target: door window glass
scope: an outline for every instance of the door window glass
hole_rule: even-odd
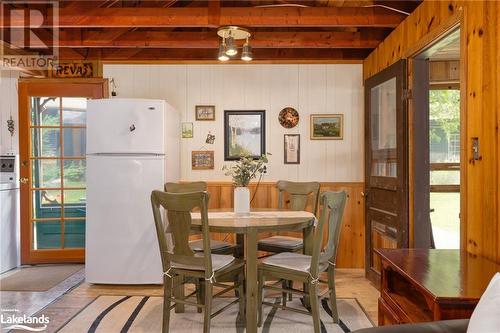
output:
[[[372,176],[393,177],[397,176],[397,118],[396,77],[372,88],[370,96],[371,124],[372,169],[371,172]]]
[[[86,205],[85,161],[86,145],[86,114],[87,98],[48,97],[31,97],[31,164],[32,178],[31,194],[33,250],[47,249],[84,248]]]

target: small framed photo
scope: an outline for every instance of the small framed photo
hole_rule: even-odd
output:
[[[210,144],[214,144],[215,140],[215,135],[214,135],[209,132],[207,135],[205,143]]]
[[[213,105],[196,105],[195,108],[196,115],[196,120],[199,121],[214,121],[215,119],[215,106]]]
[[[181,124],[181,128],[182,138],[193,138],[193,123],[189,122],[184,122],[182,123]]]
[[[192,151],[192,170],[207,170],[214,169],[214,151]]]
[[[300,134],[284,134],[284,164],[300,164]]]
[[[343,140],[343,114],[312,114],[310,120],[310,139],[315,140]]]
[[[224,110],[224,161],[239,160],[242,155],[246,155],[257,158],[265,154],[265,110],[256,110],[242,111]]]

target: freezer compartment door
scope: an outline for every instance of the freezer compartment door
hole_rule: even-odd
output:
[[[160,100],[109,99],[101,99],[99,100],[89,100],[87,110],[87,154],[105,153],[126,154],[165,154],[164,140],[165,102]]]
[[[140,158],[109,156],[88,156],[87,161],[87,218],[86,241],[86,281],[92,283],[117,284],[160,284],[162,280],[162,268],[151,206],[150,197],[152,190],[163,189],[164,175],[164,159],[160,157],[144,157]]]

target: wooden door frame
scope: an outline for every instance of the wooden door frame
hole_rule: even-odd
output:
[[[396,78],[397,82],[396,99],[402,101],[402,103],[397,103],[397,137],[402,139],[403,143],[397,142],[397,175],[395,183],[396,188],[395,191],[401,191],[400,204],[398,232],[396,239],[398,247],[408,247],[408,232],[409,230],[407,221],[408,213],[408,125],[407,105],[405,101],[404,92],[407,86],[407,66],[406,59],[400,59],[400,60],[364,81],[365,90],[365,187],[371,188],[371,169],[366,167],[368,161],[372,160],[371,151],[371,122],[366,120],[370,118],[369,117],[371,103],[370,98],[369,89],[392,78]],[[368,190],[365,190],[366,195],[365,208],[365,269],[366,277],[378,285],[380,280],[380,274],[373,270],[371,264],[374,253],[371,248],[372,242],[372,226],[369,218],[369,208],[370,194]],[[399,126],[401,121],[405,126]]]
[[[108,80],[99,78],[87,79],[30,79],[20,78],[18,82],[19,142],[20,166],[20,178],[27,178],[31,180],[26,184],[20,184],[20,196],[22,200],[20,203],[20,233],[21,255],[21,264],[32,264],[66,262],[84,262],[85,249],[65,249],[63,255],[61,255],[61,249],[56,249],[52,250],[48,249],[32,251],[31,246],[33,235],[30,221],[32,209],[29,198],[32,178],[29,160],[31,150],[29,137],[30,133],[30,96],[88,97],[97,98],[103,98],[108,96]],[[87,96],[82,96],[82,85],[88,85],[93,91]],[[39,254],[43,250],[43,256]]]
[[[414,92],[415,84],[414,80],[416,76],[414,62],[433,46],[458,28],[460,29],[460,124],[460,162],[461,166],[460,177],[460,249],[467,249],[467,199],[466,195],[467,191],[467,174],[465,168],[468,162],[467,157],[467,112],[466,108],[467,88],[467,43],[466,8],[463,8],[443,22],[441,25],[425,36],[404,54],[408,61],[408,88]],[[415,189],[415,177],[413,157],[415,146],[415,140],[414,129],[416,109],[414,95],[411,101],[408,105],[409,129],[409,192],[410,196],[409,209],[409,232],[410,230],[409,246],[412,247],[419,244],[415,242],[415,222],[416,212],[413,193]]]

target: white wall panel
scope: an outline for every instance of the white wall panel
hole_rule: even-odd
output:
[[[19,149],[18,138],[18,128],[19,124],[18,119],[18,96],[17,89],[18,71],[2,70],[0,72],[0,153],[13,152],[18,153]],[[14,121],[15,131],[12,137],[7,127],[7,120],[10,119],[10,115]]]
[[[183,121],[194,123],[194,139],[181,139],[181,176],[183,180],[229,180],[221,170],[224,163],[223,142],[223,110],[266,110],[266,150],[274,155],[270,156],[269,173],[265,176],[265,180],[287,179],[304,181],[309,180],[340,182],[356,182],[364,180],[363,108],[362,66],[356,64],[306,65],[121,65],[104,65],[104,76],[116,79],[118,97],[151,98],[164,99],[180,111]],[[310,140],[309,125],[310,114],[316,113],[344,113],[344,140]],[[284,133],[301,134],[301,165],[284,165],[283,160],[283,137]],[[215,170],[191,170],[191,150],[215,150]],[[282,128],[278,121],[278,113],[287,105],[299,110],[300,118],[298,126],[292,129]],[[216,121],[195,121],[195,108],[197,104],[216,105]],[[209,131],[217,137],[214,145],[205,144],[205,138]]]

